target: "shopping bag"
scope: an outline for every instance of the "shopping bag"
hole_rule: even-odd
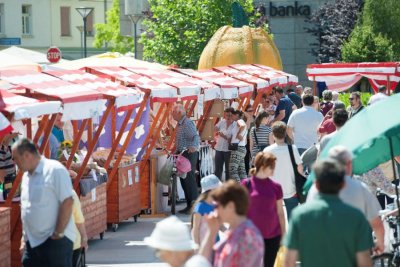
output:
[[[283,246],[281,246],[278,252],[275,260],[274,267],[283,267],[284,265],[284,259],[286,251],[286,248]]]
[[[164,165],[161,169],[159,174],[157,178],[157,182],[164,185],[170,185],[172,173],[173,173],[174,162],[174,158],[172,156],[168,156],[166,161]]]

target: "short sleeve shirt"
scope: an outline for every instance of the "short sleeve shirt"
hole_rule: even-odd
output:
[[[281,120],[286,123],[287,123],[290,116],[292,112],[293,103],[289,98],[283,97],[280,99],[275,111],[275,116],[276,118],[279,114],[281,110],[285,110],[285,117]]]
[[[189,118],[185,116],[183,116],[183,118],[179,121],[177,125],[176,142],[177,151],[181,151],[190,147],[195,147],[193,148],[199,149],[200,143],[200,138],[197,130],[195,126],[193,121]]]
[[[229,138],[232,136],[232,130],[234,126],[234,123],[231,123],[228,127],[225,119],[222,119],[217,123],[216,128],[225,135]],[[215,150],[220,151],[227,152],[229,151],[228,147],[229,145],[229,141],[224,138],[220,137],[218,137],[215,147]]]
[[[371,249],[374,245],[372,239],[372,231],[368,222],[360,211],[342,202],[337,196],[320,194],[312,201],[300,206],[293,210],[292,216],[286,237],[284,243],[288,249],[299,251],[299,259],[303,266],[314,267],[329,266],[352,267],[356,266],[356,253]],[[326,264],[331,262],[331,266]]]
[[[60,162],[42,157],[38,165],[32,174],[25,172],[22,179],[21,190],[21,218],[23,226],[24,236],[25,240],[28,240],[33,248],[41,244],[52,235],[55,230],[60,205],[66,199],[72,196],[72,183],[68,171]],[[75,241],[75,234],[72,215],[64,231],[65,236],[73,242]]]

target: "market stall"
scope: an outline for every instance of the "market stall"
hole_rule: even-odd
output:
[[[143,143],[142,148],[144,152],[139,163],[138,175],[140,178],[141,204],[141,209],[146,210],[151,208],[152,213],[154,210],[152,207],[153,203],[151,197],[154,194],[151,187],[149,157],[158,140],[169,115],[170,115],[172,108],[172,104],[177,101],[178,97],[177,89],[164,83],[158,82],[147,77],[132,72],[126,69],[115,67],[88,67],[85,71],[120,82],[125,85],[130,86],[135,86],[144,92],[150,101],[150,106],[153,112],[152,122],[148,133]],[[110,175],[111,176],[116,174],[117,170],[113,169]],[[142,114],[138,113],[139,117]]]
[[[58,101],[42,101],[14,94],[4,90],[4,87],[0,85],[0,97],[5,106],[2,112],[13,118],[13,121],[17,121],[26,120],[27,133],[32,134],[31,123],[31,119],[35,118],[39,116],[43,116],[47,123],[43,125],[42,131],[37,131],[33,139],[37,142],[43,133],[50,133],[51,127],[54,122],[55,114],[59,113],[61,109],[61,103]],[[11,266],[19,266],[21,265],[20,261],[21,257],[19,250],[22,233],[22,226],[20,218],[20,205],[19,198],[13,198],[18,190],[22,179],[22,172],[19,172],[5,201],[0,203],[0,207],[6,207],[11,208],[10,213],[9,230],[7,233],[11,242]],[[39,149],[42,153],[45,148],[46,140],[45,139]],[[49,115],[53,116],[49,121]]]
[[[27,71],[3,71],[2,78],[10,83],[17,84],[25,89],[24,95],[28,95],[42,101],[55,100],[61,101],[63,106],[62,115],[62,121],[73,121],[74,129],[71,140],[75,140],[73,141],[70,149],[62,148],[60,153],[58,159],[63,162],[68,169],[76,172],[76,177],[73,182],[75,191],[80,195],[84,196],[90,193],[93,201],[101,202],[106,197],[96,193],[93,189],[98,185],[107,180],[94,165],[88,164],[100,135],[104,127],[105,121],[111,110],[111,106],[105,107],[105,102],[104,95],[94,90],[59,79],[53,76],[42,73]],[[48,139],[56,118],[53,116],[43,135],[42,145],[46,148],[48,143]],[[106,221],[101,225],[102,221],[100,216],[94,230],[90,228],[90,224],[88,224],[88,233],[97,232],[96,234],[102,234],[106,228]],[[79,143],[85,130],[87,133],[87,141],[85,147],[78,153]],[[104,200],[104,205],[97,205],[94,212],[99,215],[106,214],[106,205]],[[37,134],[43,131],[45,121],[42,119]],[[103,113],[104,110],[104,114],[99,123],[97,122]],[[96,130],[94,130],[93,124],[98,124]],[[44,148],[41,152],[47,152]],[[35,136],[34,142],[38,141]]]
[[[339,92],[347,90],[358,82],[363,77],[367,78],[375,91],[377,91],[379,85],[386,85],[388,92],[396,87],[400,80],[400,66],[398,62],[387,62],[383,63],[379,62],[375,63],[338,63],[312,64],[308,65],[306,70],[308,78],[314,83],[314,95],[316,91],[317,82],[325,82],[329,90],[333,90]]]
[[[112,116],[107,120],[105,132],[100,136],[99,145],[110,149],[99,150],[94,153],[93,158],[99,166],[104,168],[111,174],[114,168],[119,169],[116,174],[108,177],[108,191],[105,185],[101,190],[107,191],[107,198],[103,200],[107,202],[107,216],[106,221],[113,224],[113,229],[116,230],[118,223],[131,217],[134,216],[135,220],[141,211],[140,204],[140,185],[138,180],[133,176],[136,172],[136,165],[133,159],[134,155],[126,154],[126,148],[121,148],[120,143],[130,143],[129,134],[135,131],[141,117],[136,115],[135,109],[139,108],[138,113],[142,113],[148,99],[144,99],[144,93],[131,87],[126,87],[106,79],[101,78],[95,75],[78,70],[64,70],[62,71],[47,71],[46,73],[70,82],[76,83],[100,92],[108,99],[107,105],[114,105],[111,112]],[[90,211],[90,207],[85,207],[85,203],[90,203],[88,200],[81,197],[82,206]],[[92,223],[98,225],[98,220],[97,216],[91,216]],[[123,134],[128,130],[127,135],[123,141]],[[117,125],[118,120],[122,120],[122,124]],[[101,140],[103,136],[110,140]],[[132,120],[134,121],[128,127],[128,123]]]

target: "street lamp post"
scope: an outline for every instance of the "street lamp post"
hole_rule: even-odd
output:
[[[87,16],[92,12],[94,8],[84,7],[78,7],[80,8],[76,8],[76,9],[81,16],[82,16],[83,20],[83,30],[84,48],[84,56],[86,59],[87,55],[87,45],[86,41],[87,37]]]
[[[129,16],[129,17],[132,22],[134,26],[134,52],[135,60],[137,57],[137,25],[139,21],[143,18],[143,11],[148,10],[149,8],[149,4],[147,0],[125,0],[125,15]]]
[[[84,55],[83,54],[83,26],[77,26],[75,27],[79,30],[80,34],[81,51],[81,57],[82,59]]]

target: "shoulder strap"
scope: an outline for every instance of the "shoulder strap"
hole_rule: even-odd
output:
[[[258,139],[256,133],[256,127],[254,127],[253,130],[254,135],[256,142],[257,146],[258,144]]]
[[[292,145],[288,145],[288,148],[289,152],[292,165],[293,171],[294,169],[294,171],[295,176],[298,172],[297,168],[296,164],[297,165],[294,158],[293,148]]]

